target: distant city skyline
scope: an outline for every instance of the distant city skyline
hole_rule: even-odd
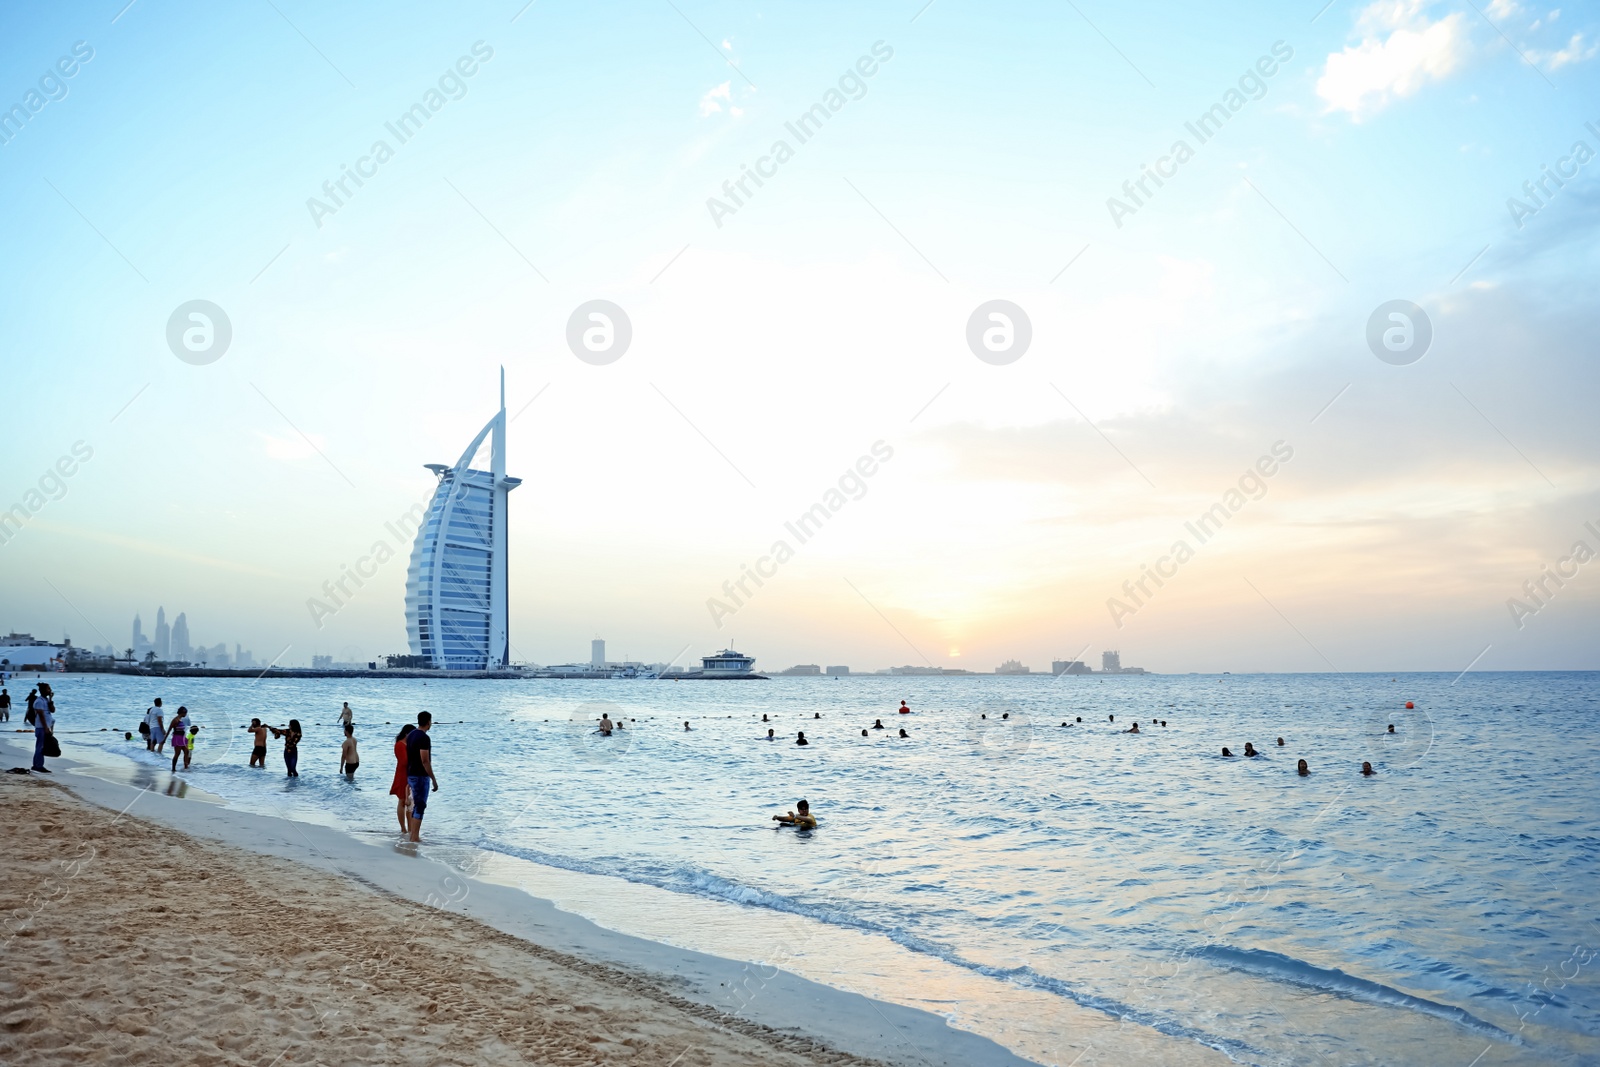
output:
[[[153,638],[144,634],[141,613],[135,612],[131,625],[130,643],[121,648],[110,645],[90,644],[90,648],[97,655],[120,659],[130,655],[138,662],[151,656],[162,662],[181,662],[212,667],[248,669],[266,665],[257,663],[252,652],[245,649],[235,641],[232,653],[228,649],[228,642],[220,642],[213,646],[195,645],[191,643],[186,613],[180,611],[169,627],[164,608],[163,604],[157,608]]]

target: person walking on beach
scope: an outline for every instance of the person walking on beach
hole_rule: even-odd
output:
[[[265,767],[266,745],[269,727],[261,723],[260,718],[252,718],[248,731],[252,734],[254,742],[249,761],[249,767]]]
[[[288,777],[299,778],[297,769],[298,751],[298,744],[302,737],[301,727],[297,719],[291,719],[287,729],[281,730],[275,727],[269,727],[275,738],[279,737],[284,738],[285,742],[283,755]]]
[[[348,727],[353,726],[353,712],[348,703],[344,702],[340,713],[338,717],[341,726]]]
[[[35,736],[35,745],[31,769],[38,773],[51,773],[44,765],[47,742],[54,743],[53,734],[55,719],[52,687],[47,683],[41,683],[37,689],[37,694],[31,702],[29,712],[32,717]]]
[[[438,784],[431,762],[431,741],[428,734],[431,724],[431,713],[424,711],[417,714],[417,727],[406,737],[407,757],[407,775],[412,797],[411,817],[408,822],[409,837],[412,842],[420,842],[420,831],[430,790],[438,791]]]
[[[344,739],[341,746],[340,765],[340,771],[352,780],[359,764],[356,740],[353,735],[353,725],[345,723],[343,727]]]
[[[397,796],[397,816],[402,834],[408,832],[407,813],[409,809],[408,750],[405,739],[416,727],[408,722],[402,726],[397,735],[394,746],[394,752],[397,764],[389,794]]]
[[[170,728],[170,737],[172,745],[171,771],[175,772],[180,753],[183,757],[185,770],[189,769],[191,758],[189,747],[189,733],[190,725],[185,707],[180,706]]]

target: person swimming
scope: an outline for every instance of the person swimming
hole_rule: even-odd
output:
[[[686,721],[682,724],[685,731],[689,731],[691,728],[689,723],[690,722]]]
[[[876,719],[872,728],[872,729],[876,730],[880,730],[885,728],[881,722],[881,719]]]
[[[1258,751],[1256,750],[1251,742],[1246,742],[1243,755],[1247,757],[1253,757],[1259,755]]]
[[[1160,720],[1160,725],[1164,728],[1168,726],[1167,720],[1162,719],[1164,720]]]
[[[1233,754],[1228,747],[1224,746],[1221,751],[1221,755],[1225,757],[1232,757]]]
[[[799,731],[797,737],[795,744],[802,746],[809,745],[809,743],[803,731]]]
[[[1277,737],[1276,742],[1277,746],[1282,747],[1286,744],[1282,737]]]
[[[1396,732],[1393,724],[1389,724],[1387,728],[1387,733],[1392,734]]]
[[[820,717],[820,712],[815,712],[814,715],[814,719],[816,719],[820,720],[821,716]]]
[[[1108,714],[1108,721],[1113,722],[1114,722],[1114,714],[1110,714],[1109,716]]]
[[[1297,772],[1300,776],[1308,776],[1310,773],[1307,761],[1303,758],[1298,761]]]
[[[1004,712],[1002,715],[1002,719],[1007,720],[1009,719],[1009,712]]]
[[[865,737],[869,736],[868,729],[861,729],[861,737]]]
[[[1140,733],[1138,722],[1134,722],[1132,726],[1129,730],[1124,732],[1135,734]]]
[[[796,804],[795,810],[789,811],[782,815],[773,815],[772,819],[785,826],[793,826],[799,829],[808,830],[817,828],[817,819],[811,814],[808,801],[801,798]]]
[[[766,737],[767,740],[775,740],[775,734],[774,729],[769,727]]]
[[[762,718],[762,722],[768,722],[769,720],[767,713],[763,713]]]
[[[1081,716],[1077,716],[1074,720],[1078,723],[1082,723],[1082,719]]]
[[[1375,772],[1370,761],[1364,761],[1362,765],[1362,770],[1361,772],[1363,776],[1373,776]]]
[[[904,728],[899,728],[899,738],[909,738],[909,734],[907,732]]]

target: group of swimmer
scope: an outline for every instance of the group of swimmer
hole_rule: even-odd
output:
[[[808,806],[805,801],[800,801],[798,807],[799,815],[791,811],[787,815],[772,817],[785,825],[800,825],[795,819],[808,820],[813,827],[816,821],[808,815]],[[613,731],[623,729],[620,721],[614,723],[604,714],[600,721],[599,733],[609,737]],[[859,736],[868,737],[872,731],[889,730],[878,717],[870,728],[862,728]],[[1310,776],[1308,760],[1302,758],[1297,761],[1297,774],[1302,777]],[[1247,759],[1262,755],[1251,742],[1246,742],[1242,753]],[[1370,761],[1362,761],[1361,772],[1362,776],[1371,777],[1376,773]],[[803,731],[798,731],[794,743],[798,746],[808,746],[810,742]],[[1140,724],[1135,720],[1129,728],[1119,732],[1127,734],[1141,734]],[[903,699],[895,712],[902,715],[911,714],[911,709]],[[775,729],[769,726],[764,740],[777,741]],[[1164,719],[1151,719],[1151,724],[1166,728],[1169,722]],[[1222,757],[1231,758],[1235,755],[1229,747],[1223,746],[1221,752]],[[1073,723],[1061,722],[1060,727],[1070,727],[1084,722],[1078,715]],[[898,729],[898,738],[910,739],[909,732],[903,727]],[[1283,748],[1286,743],[1283,737],[1278,737],[1275,745]],[[763,723],[771,722],[770,715],[763,713],[761,719]],[[1107,715],[1108,722],[1115,724],[1115,713]],[[685,731],[693,729],[687,720],[682,724]],[[1395,727],[1390,723],[1386,733],[1395,734]],[[821,712],[814,712],[813,719],[822,719]],[[1000,718],[1009,719],[1011,714],[1005,711]],[[1406,703],[1408,709],[1414,706],[1411,701]],[[980,717],[988,718],[986,711]]]
[[[1308,761],[1302,757],[1297,764],[1297,774],[1303,778],[1311,774]],[[1248,758],[1262,755],[1251,742],[1245,742],[1243,755]],[[1376,773],[1370,761],[1363,761],[1360,773],[1366,777],[1372,777]],[[1120,732],[1130,734],[1141,734],[1139,723],[1135,720],[1129,729]],[[1228,746],[1222,746],[1221,755],[1230,758],[1235,755]],[[1164,728],[1169,724],[1165,719],[1150,721]],[[1282,748],[1286,743],[1283,737],[1278,737],[1275,744]],[[1396,733],[1394,724],[1388,724],[1387,733],[1392,735]],[[1114,723],[1115,718],[1114,714],[1108,714],[1108,722]],[[1413,702],[1407,701],[1406,708],[1411,710],[1414,706]],[[1063,721],[1061,727],[1069,727],[1075,724]],[[1077,725],[1082,723],[1082,717],[1078,716],[1074,718]],[[1010,717],[1007,712],[1002,718]]]

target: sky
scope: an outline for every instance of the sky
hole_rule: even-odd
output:
[[[581,661],[599,636],[613,658],[684,663],[731,645],[773,670],[797,663],[1049,669],[1051,659],[1121,659],[1159,672],[1600,669],[1600,475],[1594,414],[1600,209],[1600,7],[1501,0],[1172,4],[651,2],[316,5],[294,0],[7,5],[0,22],[0,173],[7,254],[0,258],[0,504],[23,513],[0,531],[0,628],[126,648],[133,616],[185,613],[196,644],[236,643],[287,666],[403,653],[406,544],[386,527],[433,492],[427,463],[452,463],[496,408],[503,366],[509,415],[511,645],[520,662]],[[568,344],[569,319],[594,299],[622,308],[632,339],[604,362]],[[382,540],[395,554],[329,617],[307,604]],[[785,527],[819,503],[829,519],[803,543]]]

